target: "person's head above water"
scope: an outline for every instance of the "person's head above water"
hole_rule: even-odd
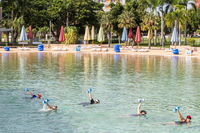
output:
[[[39,98],[42,98],[42,94],[38,94],[37,97],[37,98],[41,99]]]
[[[101,100],[97,99],[95,101],[96,104],[100,103],[100,101]]]
[[[188,115],[185,120],[185,122],[189,123],[191,121],[192,117],[189,115]]]
[[[141,110],[140,113],[142,115],[146,115],[148,113],[144,110]]]

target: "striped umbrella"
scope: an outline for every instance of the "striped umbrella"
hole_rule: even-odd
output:
[[[175,26],[172,34],[171,42],[173,46],[174,43],[175,45],[176,47],[176,45],[179,41],[179,37],[178,32],[176,27]]]
[[[25,27],[23,25],[21,31],[19,41],[23,41],[22,42],[29,40],[27,38],[26,30],[25,32]],[[23,42],[23,46],[24,48],[24,44]]]

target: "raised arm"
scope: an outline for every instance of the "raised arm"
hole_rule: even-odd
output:
[[[180,121],[184,121],[185,120],[183,116],[182,115],[178,109],[177,113],[178,111],[178,116],[180,120]]]
[[[33,93],[30,91],[28,91],[27,94],[33,96]]]
[[[141,104],[143,103],[139,103],[138,106],[137,110],[137,114],[140,114],[141,108]]]
[[[90,94],[92,93],[88,93],[89,100],[93,99],[92,95]]]

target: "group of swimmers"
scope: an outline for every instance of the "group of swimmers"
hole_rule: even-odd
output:
[[[192,117],[189,114],[185,119],[182,115],[180,111],[180,107],[179,106],[175,107],[175,109],[173,109],[173,111],[178,113],[179,121],[176,121],[168,124],[175,124],[179,125],[183,124],[187,124],[191,122]],[[147,115],[147,111],[141,109],[142,104],[144,101],[144,99],[138,99],[138,104],[139,102],[137,109],[137,113],[130,116],[145,116]],[[93,96],[92,95],[92,88],[88,88],[90,89],[87,89],[88,96],[90,101],[91,102],[87,104],[100,104],[100,100],[98,99],[94,100]],[[49,100],[47,99],[46,98],[43,102],[43,109],[48,110],[56,110],[59,108],[56,106],[52,106],[48,104]],[[26,88],[25,90],[29,96],[30,94],[31,96],[31,98],[35,98],[42,99],[42,95],[40,94],[38,94],[36,95],[31,92],[30,89]]]
[[[174,110],[173,108],[173,112],[177,112],[178,113],[179,121],[171,122],[166,124],[177,124],[175,125],[189,124],[191,121],[192,117],[189,115],[188,114],[186,118],[183,117],[180,111],[180,107],[178,105],[177,108],[176,106]],[[137,113],[130,116],[145,116],[147,115],[147,111],[141,109],[142,104],[144,101],[144,99],[138,99],[138,104],[139,102],[137,109]],[[88,96],[90,101],[90,104],[99,104],[100,102],[100,100],[98,99],[94,100],[91,94],[92,90],[90,87],[87,91],[88,92]]]
[[[33,99],[38,98],[36,99],[41,99],[43,100],[43,110],[49,111],[52,110],[57,110],[58,107],[56,106],[51,106],[48,102],[50,101],[48,99],[44,99],[46,100],[42,99],[42,95],[43,94],[33,94],[31,90],[29,88],[25,88],[25,90],[26,94],[32,96],[29,98]]]

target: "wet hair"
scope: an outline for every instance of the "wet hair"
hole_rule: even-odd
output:
[[[100,103],[100,100],[98,99],[94,101],[97,103]]]
[[[143,114],[141,113],[147,114],[147,112],[145,110],[141,110],[140,113]]]

